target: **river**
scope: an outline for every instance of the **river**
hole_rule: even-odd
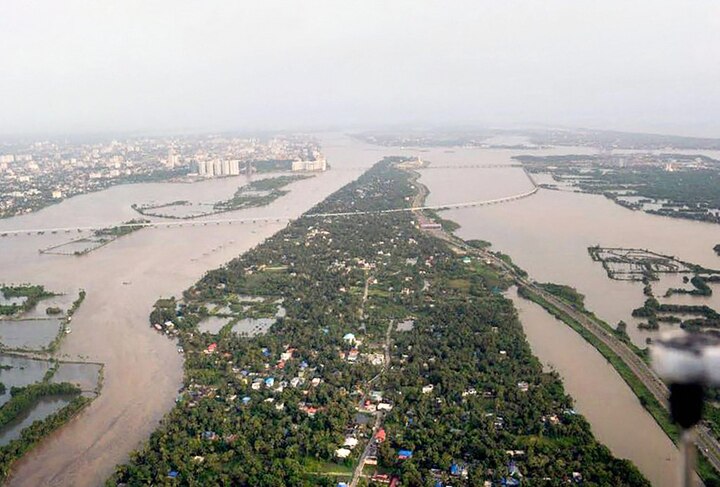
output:
[[[81,257],[39,254],[37,250],[69,240],[67,234],[24,235],[0,240],[0,281],[8,283],[33,282],[58,292],[87,291],[87,298],[73,317],[72,333],[65,337],[57,354],[58,358],[105,363],[102,393],[77,418],[42,442],[15,465],[9,484],[28,486],[48,485],[93,486],[102,484],[117,464],[126,460],[130,451],[140,446],[172,406],[182,379],[182,360],[173,342],[149,327],[148,316],[154,302],[161,296],[178,295],[202,276],[208,270],[219,266],[251,248],[284,227],[285,223],[269,223],[201,226],[139,230]],[[139,216],[130,208],[131,203],[168,202],[177,200],[214,201],[230,197],[238,186],[247,183],[247,178],[242,176],[188,184],[158,183],[125,185],[72,198],[34,213],[0,221],[0,229],[45,228],[94,225],[113,225]],[[326,136],[323,141],[325,155],[334,169],[288,186],[290,193],[265,207],[237,211],[221,215],[228,218],[277,216],[296,217],[353,179],[379,159],[378,153],[370,148],[348,150],[337,136]]]
[[[716,225],[651,215],[623,208],[602,196],[541,189],[531,197],[502,204],[444,211],[441,215],[462,225],[456,234],[465,239],[482,239],[492,242],[493,248],[507,254],[535,280],[571,285],[585,295],[587,308],[612,325],[623,319],[628,325],[628,332],[634,342],[641,346],[657,332],[640,331],[636,325],[639,321],[630,316],[632,309],[641,306],[645,298],[641,283],[610,280],[601,264],[591,260],[586,248],[593,245],[643,248],[713,268],[720,268],[720,261],[711,248],[720,241],[720,228]],[[655,486],[677,486],[678,451],[632,393],[627,385],[598,352],[567,327],[533,304],[512,295],[533,351],[545,365],[549,365],[562,376],[567,391],[576,401],[578,410],[588,419],[596,436],[618,456],[632,460]],[[442,170],[421,170],[421,181],[431,190],[426,202],[430,205],[501,198],[528,191],[533,185],[520,168],[500,168],[490,169],[461,168]],[[471,164],[508,165],[514,163],[510,156],[521,153],[538,155],[587,153],[590,149],[583,147],[564,147],[549,149],[522,150],[460,149],[450,150],[438,148],[406,150],[406,154],[419,154],[433,166],[463,166]],[[710,299],[677,295],[661,301],[710,305],[720,310],[720,286],[713,285],[716,292]],[[655,293],[660,297],[668,287],[683,287],[679,276],[665,276],[655,285]]]
[[[172,342],[148,327],[148,313],[159,296],[177,295],[209,270],[224,263],[281,229],[284,223],[266,223],[139,230],[83,257],[40,255],[37,250],[65,241],[68,236],[47,234],[2,239],[2,282],[40,282],[55,291],[87,290],[87,298],[73,319],[73,333],[64,338],[58,356],[105,363],[102,394],[76,419],[49,438],[18,463],[10,485],[98,485],[151,433],[164,413],[170,409],[182,378],[182,361]],[[446,211],[442,215],[459,223],[458,236],[492,241],[494,249],[506,252],[536,280],[570,284],[586,295],[586,306],[612,325],[622,319],[629,323],[628,331],[636,343],[643,344],[647,334],[637,330],[629,318],[630,310],[643,304],[642,284],[609,280],[601,265],[592,261],[586,251],[589,245],[642,247],[712,267],[720,263],[711,248],[720,241],[717,225],[677,220],[627,210],[600,196],[542,190],[527,198],[499,205]],[[656,486],[673,486],[677,451],[613,369],[592,347],[537,307],[513,296],[532,348],[543,363],[556,369],[598,438],[617,455],[631,459]],[[322,138],[323,151],[333,169],[314,178],[292,183],[290,193],[265,207],[228,213],[220,217],[297,216],[348,182],[385,155],[418,155],[435,166],[493,164],[497,168],[421,169],[421,181],[431,189],[427,204],[438,205],[497,198],[527,192],[533,185],[511,157],[518,153],[540,155],[594,152],[586,147],[521,150],[491,149],[401,149],[373,146],[332,134]],[[239,177],[188,184],[155,183],[118,186],[101,192],[76,197],[33,214],[0,221],[0,230],[114,224],[136,217],[129,204],[183,200],[205,202],[228,198],[247,178]]]

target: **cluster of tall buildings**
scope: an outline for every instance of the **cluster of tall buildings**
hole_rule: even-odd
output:
[[[327,163],[325,157],[317,153],[312,159],[308,160],[298,159],[292,160],[292,171],[325,171],[327,168]]]
[[[240,160],[214,159],[212,160],[199,160],[196,162],[198,167],[198,175],[206,177],[231,176],[238,175],[240,174]]]

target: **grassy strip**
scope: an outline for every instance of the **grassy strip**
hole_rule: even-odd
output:
[[[56,296],[56,294],[45,290],[44,286],[38,285],[26,285],[12,286],[0,285],[0,291],[6,298],[21,297],[27,297],[26,301],[21,304],[0,305],[0,315],[12,316],[22,312],[29,311],[43,299],[49,297]]]
[[[66,334],[66,330],[70,322],[72,317],[84,300],[86,296],[86,291],[82,289],[79,292],[78,298],[73,302],[65,318],[62,322],[57,335],[49,345],[45,348],[48,353],[54,353],[58,348],[62,339]]]
[[[679,431],[676,425],[672,423],[667,411],[620,357],[616,354],[606,345],[576,321],[539,296],[523,287],[519,287],[519,293],[522,297],[530,300],[541,306],[549,313],[572,328],[603,355],[628,385],[644,407],[673,442],[677,444],[679,437]],[[717,472],[703,455],[698,455],[697,472],[707,485],[720,485],[720,478]]]

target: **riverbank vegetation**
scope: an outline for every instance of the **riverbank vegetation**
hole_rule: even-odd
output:
[[[77,385],[66,382],[52,382],[53,376],[60,366],[60,362],[54,361],[41,381],[22,387],[12,387],[10,391],[11,397],[0,409],[0,428],[10,427],[13,422],[30,413],[44,399],[61,398],[66,400],[67,404],[57,411],[43,418],[36,420],[22,430],[19,437],[0,447],[0,482],[4,481],[9,474],[13,463],[20,458],[46,436],[69,421],[90,402],[91,398],[83,396],[80,389]]]
[[[119,225],[94,231],[94,236],[97,237],[104,238],[108,237],[114,239],[126,235],[143,228],[145,223],[146,224],[151,221],[144,219],[130,219],[132,220],[126,221]]]
[[[42,420],[33,422],[30,426],[22,430],[20,438],[11,441],[6,445],[0,447],[0,482],[6,480],[11,470],[12,464],[35,446],[38,442],[51,433],[65,424],[78,414],[85,406],[91,402],[90,398],[80,395],[76,395],[66,406]]]
[[[283,188],[291,183],[312,177],[308,175],[283,175],[281,176],[253,180],[249,184],[239,187],[231,198],[211,203],[193,203],[186,200],[181,200],[168,203],[141,205],[135,203],[131,205],[134,210],[144,216],[186,220],[237,210],[265,206],[290,192]],[[179,207],[187,207],[183,212],[174,211]]]
[[[473,257],[456,255],[441,241],[423,232],[408,212],[298,219],[256,248],[216,270],[210,271],[178,300],[161,299],[151,315],[151,324],[177,337],[186,359],[184,384],[175,406],[144,446],[117,470],[107,485],[196,484],[330,486],[347,479],[364,446],[378,432],[371,427],[376,420],[385,427],[372,455],[378,470],[399,478],[403,486],[423,486],[436,481],[462,486],[513,481],[539,482],[545,477],[558,484],[574,478],[595,485],[650,485],[630,462],[616,459],[594,439],[586,421],[575,413],[557,375],[545,373],[530,351],[512,303],[497,292],[511,284],[495,268]],[[408,206],[416,190],[410,176],[385,160],[314,208],[309,213],[363,212]],[[242,336],[223,328],[218,334],[202,333],[197,328],[207,302],[227,303],[238,294],[283,300],[286,311],[264,335]],[[396,330],[397,323],[411,321],[412,327]],[[317,475],[336,471],[340,476]]]
[[[43,299],[55,296],[56,294],[48,291],[41,285],[4,285],[0,287],[0,294],[5,298],[0,300],[0,316],[14,316],[28,311],[37,305]]]
[[[215,203],[213,207],[217,212],[222,212],[267,205],[288,193],[288,191],[281,188],[293,182],[308,178],[313,176],[299,175],[287,175],[270,178],[257,180],[253,181],[247,185],[239,187],[231,199]]]
[[[690,331],[696,331],[707,328],[720,328],[720,314],[713,309],[706,305],[683,305],[679,304],[659,303],[656,298],[650,297],[645,302],[642,307],[637,308],[632,311],[632,316],[648,318],[648,324],[643,328],[658,329],[658,322],[662,321],[674,323],[680,323],[680,327]],[[675,316],[675,314],[688,315],[694,315],[694,317],[683,320]],[[667,313],[671,315],[661,315],[661,313]]]
[[[673,154],[631,154],[615,155],[597,154],[595,155],[531,156],[524,155],[515,157],[532,173],[550,173],[557,184],[544,186],[549,189],[563,190],[569,188],[592,194],[602,194],[621,206],[653,214],[716,223],[720,223],[720,194],[717,190],[720,185],[720,161],[701,155]]]
[[[36,406],[40,399],[47,396],[67,395],[80,393],[80,389],[75,385],[68,383],[57,383],[41,382],[22,387],[12,387],[10,391],[11,397],[7,402],[0,407],[0,429],[16,418]]]
[[[603,355],[629,386],[645,408],[675,444],[679,441],[679,429],[671,420],[668,412],[622,359],[593,334],[585,329],[582,325],[541,297],[525,287],[521,287],[517,290],[519,295],[540,305],[549,313],[572,328]],[[720,434],[720,410],[717,406],[718,389],[711,389],[707,391],[709,402],[706,406],[704,412],[704,420],[716,437]],[[720,486],[720,475],[701,454],[698,458],[697,471],[707,486]],[[620,322],[619,327],[613,331],[617,334],[625,336],[624,340],[631,350],[646,361],[649,359],[647,349],[638,349],[629,339],[624,331],[624,323]],[[597,318],[594,314],[582,307],[574,307],[591,317],[605,327],[611,330],[611,327]],[[649,305],[649,309],[654,309],[660,304],[656,302]],[[651,297],[648,301],[655,300]]]

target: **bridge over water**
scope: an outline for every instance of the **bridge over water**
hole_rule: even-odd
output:
[[[218,225],[234,225],[287,222],[297,217],[283,216],[278,216],[212,219],[188,219],[125,224],[110,223],[106,225],[78,226],[34,229],[20,229],[0,231],[0,237],[12,237],[26,235],[34,235],[87,232],[112,228],[161,228],[194,227]],[[381,210],[326,213],[306,213],[300,217],[308,218],[349,217],[365,215],[377,215],[425,210],[447,210],[486,206],[500,204],[514,201],[529,197],[538,191],[539,187],[530,173],[525,170],[526,175],[532,184],[532,190],[510,196],[492,199],[438,205],[395,208]],[[454,169],[466,167],[478,168],[497,167],[518,167],[509,165],[470,165],[466,166],[447,166]],[[442,166],[435,166],[439,170]]]

